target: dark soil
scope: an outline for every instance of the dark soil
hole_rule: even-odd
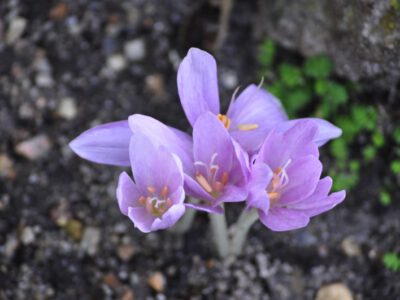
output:
[[[176,81],[176,65],[190,46],[210,49],[216,37],[219,8],[203,1],[171,1],[153,0],[93,1],[2,0],[0,6],[0,299],[126,299],[173,299],[314,299],[321,286],[336,282],[344,283],[352,292],[355,299],[400,299],[400,274],[386,269],[382,263],[382,256],[386,251],[400,251],[400,201],[398,193],[389,209],[382,207],[377,200],[377,183],[382,177],[384,159],[378,158],[372,168],[365,170],[359,187],[349,194],[343,204],[326,214],[315,218],[307,229],[284,233],[274,233],[257,223],[251,231],[243,256],[221,262],[217,257],[212,246],[206,215],[197,214],[193,229],[182,237],[167,231],[145,234],[135,230],[129,220],[120,214],[115,197],[116,180],[122,169],[93,164],[74,156],[67,143],[90,126],[125,118],[134,113],[148,114],[168,124],[185,130],[188,126],[177,96]],[[257,47],[260,36],[255,1],[237,1],[232,13],[229,34],[223,46],[216,54],[219,65],[221,96],[226,104],[236,86],[257,81]],[[22,152],[17,144],[43,134],[49,145],[36,156],[30,156],[38,147]],[[123,45],[137,39],[146,46],[143,56],[129,61]],[[17,16],[27,22],[23,32],[14,39],[8,37],[10,25]],[[152,288],[148,281],[156,271],[166,280],[165,288]],[[369,92],[368,96],[387,105],[390,92],[378,90]],[[76,104],[76,111],[65,103]]]

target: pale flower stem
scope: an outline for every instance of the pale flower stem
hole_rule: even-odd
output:
[[[178,234],[184,234],[189,231],[192,226],[194,219],[196,215],[197,210],[191,208],[187,208],[185,213],[181,220],[171,229],[172,232]]]
[[[251,227],[258,219],[258,214],[257,210],[253,209],[250,211],[243,211],[239,218],[237,222],[230,227],[229,232],[231,238],[230,253],[237,256],[241,254],[243,249],[244,243],[246,241],[247,235]]]
[[[209,214],[209,215],[214,241],[217,248],[218,254],[221,258],[226,258],[229,254],[229,250],[230,244],[228,236],[227,224],[226,223],[225,213],[223,214]]]

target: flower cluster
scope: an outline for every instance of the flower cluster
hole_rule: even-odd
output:
[[[116,194],[121,212],[130,218],[136,227],[144,233],[170,227],[180,219],[188,208],[219,214],[223,213],[223,203],[245,201],[245,210],[257,210],[260,221],[271,230],[282,231],[300,228],[307,225],[311,217],[331,209],[345,198],[345,191],[329,194],[332,184],[331,177],[320,179],[322,170],[318,147],[330,140],[341,136],[341,130],[325,120],[314,118],[289,120],[278,99],[258,86],[249,85],[237,97],[233,96],[226,114],[221,113],[218,87],[216,62],[210,54],[195,48],[191,48],[179,67],[177,81],[180,100],[185,113],[193,129],[192,136],[177,129],[168,126],[150,117],[138,114],[131,115],[127,120],[100,125],[85,132],[70,143],[72,150],[83,158],[98,163],[122,166],[131,166],[134,180],[124,171],[120,176]],[[185,195],[197,198],[197,202],[185,202]]]

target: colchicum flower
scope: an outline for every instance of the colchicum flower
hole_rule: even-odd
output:
[[[173,226],[184,213],[185,209],[184,201],[185,195],[183,186],[184,182],[184,178],[182,166],[180,159],[174,154],[168,151],[165,147],[152,144],[151,140],[141,133],[137,133],[131,140],[129,150],[132,169],[134,176],[134,183],[126,172],[122,172],[120,176],[116,194],[121,212],[129,217],[136,227],[143,232],[149,232],[161,229],[165,229]]]
[[[185,175],[185,189],[187,194],[204,201],[199,204],[187,204],[189,207],[214,213],[222,213],[223,211],[219,204],[226,202],[233,202],[244,201],[247,196],[247,185],[248,169],[247,170],[248,159],[247,154],[243,151],[239,145],[234,142],[222,124],[211,112],[206,112],[195,121],[193,132],[193,155],[194,167],[193,171]]]
[[[250,154],[257,152],[270,130],[275,127],[282,132],[290,128],[301,119],[288,121],[287,116],[280,102],[271,94],[261,88],[254,85],[249,85],[235,100],[233,95],[227,114],[221,114],[220,107],[217,74],[217,68],[215,60],[211,55],[206,52],[196,48],[191,48],[179,67],[178,74],[178,90],[182,106],[189,122],[193,126],[199,116],[208,111],[214,114],[221,122],[229,132],[234,139]],[[327,121],[316,118],[311,118],[318,126],[318,131],[315,137],[315,141],[318,145],[322,145],[329,140],[337,137],[341,135],[341,130]]]
[[[331,177],[320,178],[322,170],[322,165],[318,158],[319,154],[318,147],[315,142],[318,128],[312,121],[300,121],[284,133],[272,130],[265,140],[253,163],[249,183],[249,196],[247,202],[248,208],[254,208],[258,209],[260,221],[271,230],[278,231],[285,231],[305,227],[309,222],[310,218],[331,209],[345,199],[345,190],[328,195],[332,185]]]

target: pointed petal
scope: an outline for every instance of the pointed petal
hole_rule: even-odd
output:
[[[172,129],[164,124],[153,118],[144,115],[136,114],[129,117],[129,125],[133,133],[141,132],[146,135],[154,145],[162,145],[170,151],[178,156],[182,162],[185,173],[193,173],[193,164],[192,155],[193,147],[191,138],[185,133],[176,129]]]
[[[279,201],[279,205],[286,205],[290,203],[299,201],[308,197],[314,192],[319,181],[321,175],[322,169],[322,165],[316,157],[312,156],[307,156],[297,160],[290,164],[287,168],[287,173],[289,180],[288,184],[283,188],[282,195]]]
[[[283,133],[279,133],[274,130],[271,131],[265,140],[259,152],[259,156],[263,161],[269,165],[272,170],[274,170],[278,167],[282,167],[289,159],[293,160],[307,155],[311,155],[317,157],[319,156],[318,148],[314,141],[318,129],[314,122],[310,121],[302,121],[297,123],[290,129]]]
[[[230,131],[232,136],[238,141],[245,150],[251,153],[255,153],[259,148],[264,140],[269,130],[276,125],[287,120],[287,116],[279,100],[267,91],[252,84],[247,87],[239,96],[236,101],[233,101],[230,106],[227,115],[231,121]],[[245,125],[255,125],[257,128],[249,130],[240,130]]]
[[[134,224],[134,226],[144,233],[148,233],[148,232],[152,231],[152,225],[155,219],[155,217],[147,213],[144,207],[129,207],[128,212],[128,216]]]
[[[70,142],[69,146],[79,156],[90,161],[97,163],[121,166],[129,166],[129,143],[132,133],[129,128],[127,121],[118,121],[97,126],[86,131]]]
[[[157,146],[152,143],[148,137],[141,133],[137,133],[131,138],[130,150],[131,164],[136,184],[142,189],[152,186],[159,192],[166,185],[171,193],[181,186],[183,185],[183,173],[180,163],[177,163],[178,158],[171,153],[162,146]]]
[[[129,207],[139,206],[137,201],[141,195],[140,194],[135,185],[131,179],[126,172],[122,172],[119,177],[118,186],[116,192],[118,202],[121,213],[128,216],[128,211]]]
[[[214,204],[216,200],[209,194],[191,177],[186,174],[185,175],[185,183],[184,187],[187,194],[195,198],[200,200],[204,200],[210,202],[210,206]]]
[[[270,229],[274,231],[285,231],[292,230],[304,227],[309,223],[309,217],[301,211],[292,210],[283,208],[271,208],[267,214],[265,214],[261,211],[259,211],[260,221],[266,226]]]
[[[176,204],[169,208],[167,212],[160,218],[156,218],[153,223],[151,227],[151,231],[154,231],[171,227],[182,217],[185,212],[185,205],[183,204]]]
[[[210,113],[205,113],[199,117],[193,129],[193,144],[194,160],[209,164],[214,154],[217,154],[215,161],[220,168],[219,172],[229,172],[235,159],[237,160],[231,137],[226,129],[216,117],[216,116]]]
[[[248,195],[248,191],[246,187],[245,186],[241,187],[230,184],[229,184],[224,187],[220,197],[218,199],[217,203],[230,202],[238,202],[245,201]]]
[[[248,186],[249,191],[249,195],[247,201],[247,208],[256,208],[261,210],[265,213],[267,213],[269,208],[270,201],[267,194],[266,189],[268,186],[273,175],[273,173],[270,168],[266,164],[260,163],[256,163],[251,170],[251,175]]]
[[[181,101],[182,106],[191,125],[193,126],[199,116],[206,111],[210,111],[215,114],[218,114],[220,109],[219,102],[218,84],[217,75],[217,68],[215,60],[211,55],[206,52],[196,48],[191,48],[179,67],[177,79],[179,96]]]
[[[331,123],[323,119],[315,118],[303,118],[299,119],[296,119],[281,123],[277,127],[278,132],[284,132],[288,130],[293,127],[297,123],[302,121],[307,120],[314,122],[318,127],[318,131],[313,141],[319,146],[321,146],[333,139],[340,137],[342,133],[342,130]]]

